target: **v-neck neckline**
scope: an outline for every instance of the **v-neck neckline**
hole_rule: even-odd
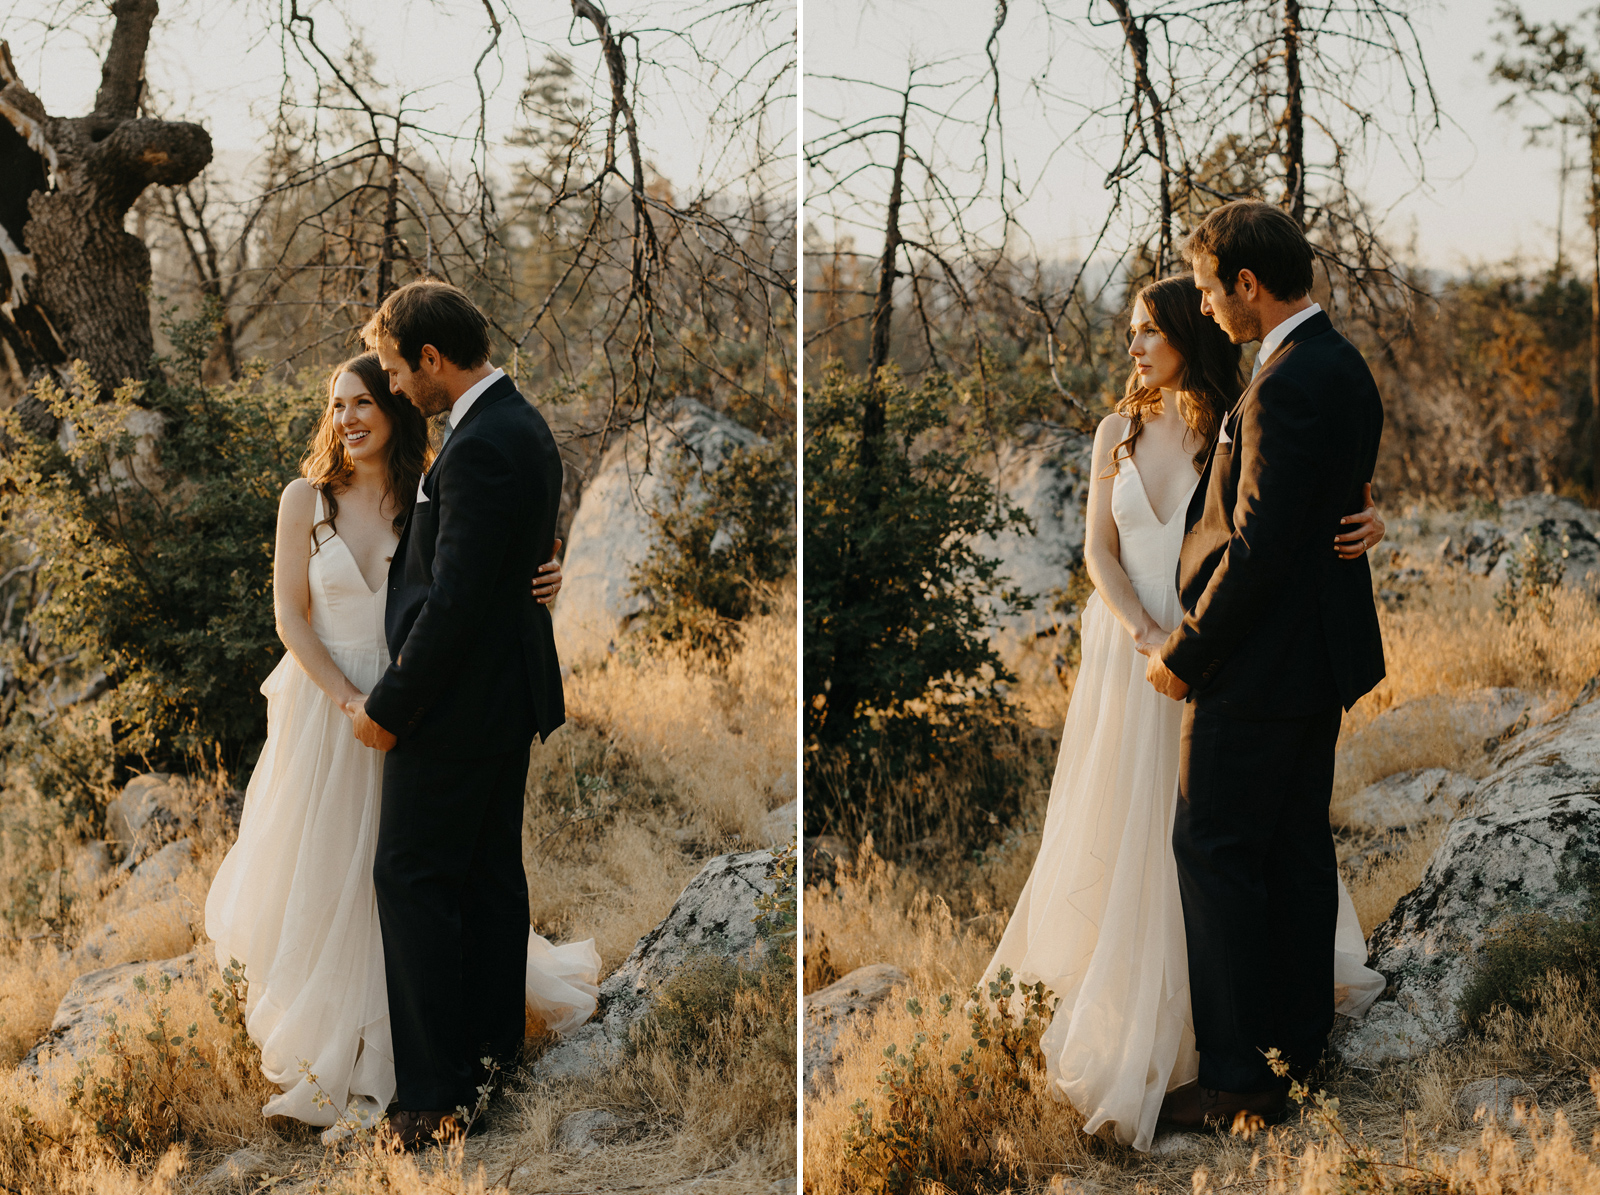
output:
[[[350,547],[339,533],[331,521],[327,523],[329,531],[329,539],[317,541],[315,535],[315,526],[319,526],[328,518],[326,500],[320,489],[317,490],[317,521],[313,529],[313,538],[319,550],[325,547],[330,540],[338,540],[356,574],[360,577],[362,585],[367,591],[369,597],[374,597],[385,590],[384,580],[380,579],[379,587],[375,588],[368,584],[365,573]],[[388,555],[391,562],[398,549],[399,538],[396,537],[395,549]]]
[[[363,587],[367,589],[369,597],[375,596],[384,588],[381,580],[378,587],[374,588],[368,584],[365,574],[349,545],[344,540],[335,530],[330,538],[338,541],[344,549],[351,564],[362,581]],[[389,556],[392,561],[393,552]]]
[[[1126,459],[1138,477],[1140,491],[1147,508],[1160,527],[1164,529],[1170,525],[1180,512],[1187,508],[1189,498],[1191,498],[1198,483],[1198,475],[1167,519],[1162,520],[1155,510],[1142,475],[1131,452]]]

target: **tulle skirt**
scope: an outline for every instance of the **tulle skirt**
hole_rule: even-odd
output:
[[[314,1125],[331,1126],[355,1096],[381,1111],[396,1091],[382,941],[372,877],[380,814],[383,754],[355,741],[348,718],[287,654],[261,688],[268,699],[268,738],[248,787],[238,837],[215,876],[206,904],[206,926],[220,966],[235,958],[244,964],[249,987],[246,1012],[249,1035],[261,1048],[263,1074],[282,1090],[264,1106],[265,1115],[285,1115]],[[551,1030],[566,1031],[583,1023],[595,1011],[600,960],[591,940],[557,947],[530,930],[526,987],[530,1006]],[[384,651],[332,651],[335,661],[354,684],[368,692],[388,664]]]
[[[1145,679],[1146,660],[1097,594],[1086,604],[1082,617],[1082,659],[1063,733],[1039,853],[984,979],[1009,966],[1020,983],[1044,982],[1059,1001],[1041,1044],[1052,1088],[1085,1115],[1088,1134],[1110,1123],[1118,1141],[1148,1151],[1163,1096],[1199,1074],[1191,1017],[1183,916],[1171,839],[1176,800],[1183,704],[1158,694]],[[1383,977],[1364,967],[1366,951],[1356,914],[1341,881],[1336,960],[1338,1010],[1358,1016],[1384,988]],[[1175,595],[1146,609],[1164,626],[1175,626],[1181,615]]]

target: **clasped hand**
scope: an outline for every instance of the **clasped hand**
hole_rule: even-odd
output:
[[[1174,700],[1182,700],[1188,695],[1189,686],[1167,668],[1161,659],[1159,653],[1168,636],[1168,632],[1153,623],[1134,636],[1135,649],[1147,658],[1146,679],[1157,691]]]
[[[366,695],[359,695],[344,702],[341,708],[352,721],[354,735],[358,741],[369,747],[384,751],[392,749],[397,741],[397,737],[370,718],[365,711]],[[557,538],[554,543],[551,560],[540,567],[532,581],[531,594],[543,605],[553,601],[560,590],[563,579],[560,562],[556,558],[563,542]]]
[[[354,735],[358,741],[367,746],[382,751],[387,751],[393,748],[397,741],[396,736],[372,720],[365,712],[366,695],[362,694],[343,703],[343,711],[352,719]]]

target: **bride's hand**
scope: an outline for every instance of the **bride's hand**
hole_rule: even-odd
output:
[[[1366,508],[1357,514],[1343,517],[1339,522],[1352,525],[1350,530],[1336,536],[1334,540],[1335,551],[1341,559],[1350,560],[1355,559],[1376,545],[1384,538],[1386,527],[1372,502],[1371,483],[1367,482],[1363,488],[1363,501]]]
[[[551,559],[539,567],[532,583],[532,595],[542,604],[548,604],[554,601],[560,590],[563,580],[560,562],[557,558],[562,546],[562,540],[555,539]]]
[[[1138,634],[1134,636],[1134,645],[1137,652],[1148,657],[1157,654],[1166,641],[1169,633],[1153,623]]]

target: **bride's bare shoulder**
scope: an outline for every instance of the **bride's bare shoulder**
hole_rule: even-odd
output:
[[[317,489],[304,477],[297,477],[288,483],[280,496],[279,517],[281,522],[304,523],[306,527],[310,526],[315,508]]]
[[[1126,437],[1129,421],[1121,415],[1113,411],[1100,421],[1095,434],[1093,446],[1093,456],[1097,465],[1108,463],[1115,447]]]

